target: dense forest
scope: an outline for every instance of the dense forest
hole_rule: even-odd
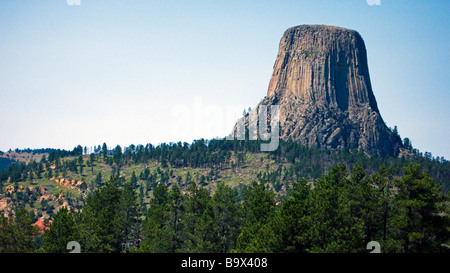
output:
[[[0,171],[3,170],[8,169],[9,166],[13,163],[14,163],[14,160],[13,160],[6,158],[0,158]]]
[[[450,175],[450,163],[444,159],[421,154],[406,141],[402,156],[383,158],[350,150],[320,150],[282,141],[278,150],[268,153],[259,152],[259,141],[198,140],[191,143],[173,143],[154,146],[150,144],[108,149],[106,144],[96,147],[93,153],[85,155],[86,148],[79,146],[72,151],[50,149],[40,162],[17,163],[0,172],[1,190],[8,184],[18,187],[19,183],[78,173],[87,173],[86,169],[94,170],[95,162],[110,166],[109,173],[99,171],[89,183],[85,198],[74,196],[78,203],[71,204],[72,210],[62,207],[57,212],[48,204],[40,204],[40,208],[49,211],[50,218],[46,229],[41,230],[33,224],[37,216],[24,208],[37,200],[37,193],[29,190],[19,193],[1,193],[13,198],[14,214],[0,217],[0,252],[68,252],[66,246],[69,241],[79,242],[82,252],[155,252],[173,253],[288,252],[304,253],[313,252],[367,252],[366,246],[369,241],[379,241],[382,252],[449,252],[448,190]],[[270,157],[275,166],[259,169],[253,180],[232,187],[219,178],[223,169],[241,171],[252,161],[263,160]],[[133,170],[128,177],[123,172],[137,165],[156,161],[159,165],[153,172],[146,168],[137,173]],[[184,177],[176,174],[178,169],[191,170],[202,167],[210,170],[207,174],[195,177],[188,171]],[[264,154],[256,160],[254,154]]]

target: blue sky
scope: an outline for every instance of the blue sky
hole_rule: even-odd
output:
[[[402,138],[409,137],[414,147],[450,159],[449,75],[450,27],[449,23],[450,1],[394,1],[380,0],[381,5],[369,5],[366,0],[311,1],[248,1],[242,0],[188,1],[80,0],[81,5],[69,6],[65,0],[41,1],[20,1],[6,0],[0,2],[0,150],[6,151],[10,148],[41,148],[45,147],[71,149],[77,145],[90,146],[106,143],[110,146],[192,140],[226,135],[244,108],[253,107],[265,96],[282,34],[289,27],[304,24],[329,24],[357,30],[362,36],[367,46],[369,67],[374,93],[383,118],[389,127],[397,126]]]

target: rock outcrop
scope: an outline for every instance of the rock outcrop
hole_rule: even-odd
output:
[[[280,139],[297,142],[306,146],[330,149],[356,148],[383,156],[397,154],[402,140],[385,125],[380,113],[372,89],[368,70],[366,50],[363,40],[357,31],[332,26],[320,25],[302,25],[286,30],[280,42],[279,49],[266,97],[258,105],[279,105]],[[250,114],[244,118],[247,126]],[[234,127],[233,134],[237,133]],[[258,107],[253,110],[257,111]]]
[[[88,187],[87,186],[85,182],[80,180],[78,181],[74,179],[60,178],[51,178],[51,180],[53,180],[62,186],[72,189],[84,190]]]

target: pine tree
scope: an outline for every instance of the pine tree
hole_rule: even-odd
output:
[[[133,171],[131,176],[130,181],[132,188],[135,189],[137,188],[137,178],[135,174],[135,171]]]
[[[0,253],[29,253],[33,251],[35,246],[34,245],[33,238],[38,232],[38,228],[33,225],[33,218],[30,213],[23,208],[16,209],[16,214],[14,218],[8,218],[1,214],[0,215]]]
[[[121,226],[120,217],[122,192],[119,188],[119,181],[116,177],[112,177],[102,188],[95,190],[93,194],[87,198],[86,205],[83,210],[81,220],[84,221],[82,227],[85,229],[81,231],[83,237],[82,239],[85,243],[80,242],[80,244],[88,246],[89,247],[84,247],[87,252],[96,252],[100,253],[105,252],[119,252],[121,249]],[[91,242],[95,240],[97,242]]]
[[[243,193],[243,212],[246,217],[242,225],[242,231],[238,238],[237,246],[238,250],[244,251],[253,240],[259,240],[256,237],[259,230],[266,225],[275,209],[275,194],[266,188],[263,182],[252,182]],[[255,249],[251,250],[255,252]]]
[[[311,247],[307,252],[341,252],[348,253],[362,251],[366,246],[364,238],[364,222],[358,216],[352,213],[352,200],[348,198],[352,193],[351,188],[347,186],[351,183],[347,178],[347,173],[345,165],[341,164],[336,166],[325,176],[321,178],[315,183],[315,187],[311,194],[309,206],[310,210],[309,228],[307,232],[309,243]]]
[[[45,232],[42,239],[42,248],[45,253],[63,253],[67,252],[66,247],[68,242],[76,240],[78,237],[76,224],[74,215],[65,207],[63,207],[52,217],[52,221],[48,228]]]
[[[175,184],[171,189],[169,193],[169,212],[171,232],[171,252],[174,253],[181,249],[181,245],[182,223],[181,221],[184,210],[184,201],[180,191],[179,187]]]
[[[150,206],[142,227],[142,236],[143,238],[139,252],[160,253],[167,253],[171,251],[172,245],[169,215],[169,193],[166,187],[159,185],[153,190],[153,197],[150,202]]]
[[[95,160],[95,154],[93,153],[92,152],[89,156],[90,165],[92,166],[94,164]]]
[[[369,184],[374,186],[376,191],[374,195],[378,202],[379,206],[379,211],[378,211],[380,222],[380,240],[383,250],[386,243],[388,232],[388,226],[392,213],[393,208],[392,201],[394,196],[393,187],[393,175],[397,172],[395,168],[392,167],[386,168],[383,164],[379,169],[377,173],[373,174],[369,179]]]
[[[123,249],[128,250],[131,246],[136,247],[136,243],[139,239],[140,221],[140,211],[139,206],[137,202],[137,195],[133,188],[133,184],[131,181],[124,184],[122,196],[120,202],[118,220],[120,226],[119,228],[121,232],[120,237],[121,244]]]
[[[116,165],[120,166],[122,162],[123,157],[122,150],[121,146],[119,145],[118,144],[114,150],[114,161],[116,164]]]
[[[53,177],[53,173],[51,168],[49,168],[47,174],[47,178],[49,179]]]
[[[94,182],[96,187],[100,187],[102,184],[102,177],[101,172],[98,172],[97,174]]]
[[[260,228],[242,251],[245,252],[274,252],[278,253],[289,252],[306,252],[310,245],[310,241],[307,235],[307,230],[309,229],[310,215],[309,202],[311,187],[305,179],[293,183],[288,193],[288,197],[284,201],[271,216],[268,223],[264,225]],[[240,245],[242,250],[242,237],[237,240]]]
[[[369,183],[373,182],[367,177],[365,171],[360,163],[354,165],[350,175],[350,180],[346,192],[350,207],[350,214],[358,219],[358,221],[362,221],[364,224],[363,228],[365,236],[364,242],[369,242],[374,240],[378,240],[378,236],[382,230],[383,216],[383,204],[379,202],[382,197],[381,192]]]
[[[214,252],[213,244],[215,240],[214,226],[215,227],[213,210],[212,209],[212,199],[208,191],[204,188],[199,187],[194,183],[189,186],[187,190],[189,194],[185,195],[183,225],[182,223],[184,240],[183,241],[182,249],[188,252],[204,252],[209,253]]]
[[[239,213],[239,209],[233,189],[229,186],[225,186],[223,183],[219,183],[212,199],[212,203],[214,216],[214,220],[216,224],[215,230],[216,236],[215,246],[214,252],[224,253],[228,252],[236,247],[236,240],[239,233],[239,228],[240,224],[239,221],[240,217]]]
[[[102,153],[101,151],[103,158],[104,162],[106,158],[108,153],[108,149],[106,143],[103,143],[102,148]]]
[[[411,164],[403,168],[404,176],[394,181],[398,191],[394,199],[395,213],[392,218],[391,228],[393,233],[389,245],[388,251],[397,251],[406,253],[437,252],[444,250],[443,244],[445,244],[449,238],[449,221],[448,214],[443,214],[446,197],[440,192],[440,188],[429,176],[427,171],[420,172],[420,165],[416,164]]]
[[[412,143],[411,142],[409,138],[404,138],[403,143],[403,148],[408,149],[406,150],[412,151],[413,149]]]

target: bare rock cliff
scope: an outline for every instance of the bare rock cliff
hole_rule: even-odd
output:
[[[383,156],[397,154],[401,141],[385,124],[380,114],[372,89],[368,70],[366,49],[362,38],[357,31],[332,26],[320,25],[302,25],[286,30],[280,42],[279,49],[266,97],[261,101],[259,105],[279,105],[280,139],[297,142],[306,146],[330,149],[356,148]],[[248,115],[245,122],[248,126]]]

